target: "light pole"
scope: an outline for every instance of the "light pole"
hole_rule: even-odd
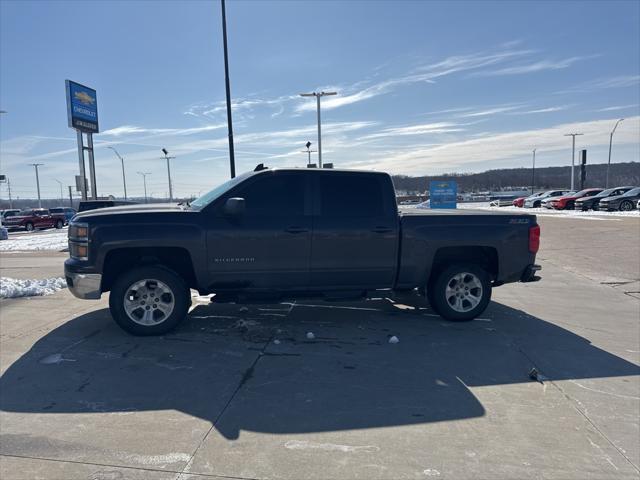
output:
[[[532,196],[534,194],[535,176],[535,166],[536,150],[538,149],[533,149],[532,172],[531,192]]]
[[[625,119],[623,118],[617,121],[613,129],[610,134],[610,141],[609,145],[608,162],[606,172],[606,177],[605,188],[609,188],[609,170],[611,161],[612,143],[613,136],[619,124],[620,123]]]
[[[221,0],[222,18],[223,44],[225,75],[226,101],[226,105],[228,129],[228,137],[230,161],[230,170],[231,178],[235,178],[235,162],[233,137],[231,100],[230,85],[228,58],[227,40],[226,17],[225,0]]]
[[[322,168],[322,157],[321,134],[321,102],[320,100],[322,96],[333,95],[337,95],[337,92],[318,92],[306,93],[300,94],[300,96],[307,97],[316,97],[317,103],[317,119],[318,141],[318,163],[319,168]]]
[[[575,153],[575,137],[583,135],[582,133],[571,133],[563,135],[566,136],[571,136],[572,138],[572,154],[571,175],[571,191],[574,191],[574,175]]]
[[[34,164],[29,164],[33,166],[34,166],[35,170],[37,186],[38,203],[38,207],[42,209],[41,197],[40,193],[39,176],[38,167],[44,165],[43,163],[32,163]]]
[[[311,165],[311,153],[317,152],[315,151],[310,149],[311,144],[312,143],[308,141],[305,146],[306,146],[307,150],[303,151],[300,152],[303,153],[307,153],[308,157],[308,166]]]
[[[145,204],[146,203],[148,203],[147,198],[147,197],[146,176],[151,174],[151,172],[136,172],[139,174],[143,177],[144,189]]]
[[[169,198],[171,203],[173,200],[172,185],[170,169],[170,159],[174,159],[176,157],[174,156],[168,156],[168,152],[166,148],[162,148],[162,151],[166,160],[167,164],[168,181],[169,189]]]
[[[61,204],[61,206],[64,201],[63,190],[63,186],[62,182],[56,179],[54,179],[59,185],[60,186]]]
[[[114,147],[109,146],[108,148],[114,151],[114,152],[120,160],[121,161],[122,173],[123,182],[124,194],[124,198],[126,202],[127,198],[127,195],[126,182],[124,164],[124,159]]]

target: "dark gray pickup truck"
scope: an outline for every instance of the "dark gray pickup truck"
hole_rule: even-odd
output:
[[[391,290],[426,295],[435,311],[449,320],[470,320],[483,312],[490,300],[492,287],[511,282],[537,281],[535,259],[539,246],[540,230],[533,215],[447,210],[398,209],[391,176],[376,172],[316,169],[261,169],[238,176],[188,204],[134,205],[78,213],[69,227],[70,258],[65,262],[66,281],[73,294],[82,299],[99,299],[102,293],[110,291],[110,310],[115,321],[128,332],[140,335],[162,334],[174,328],[185,318],[190,304],[190,288],[205,294],[215,293],[215,302],[273,302],[295,298],[322,297],[329,300],[351,299],[380,294],[379,290]]]

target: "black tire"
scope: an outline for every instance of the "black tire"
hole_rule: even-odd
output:
[[[540,208],[541,206],[541,201],[536,201],[538,202],[534,202],[533,207],[534,208]]]
[[[573,202],[567,202],[566,206],[565,207],[566,210],[574,210],[575,208],[575,203]]]
[[[55,228],[58,229],[62,229],[64,225],[64,222],[61,220],[57,220],[55,224]]]
[[[453,321],[469,321],[481,314],[490,303],[492,287],[489,274],[479,266],[472,264],[456,264],[448,267],[438,273],[428,290],[428,297],[431,305],[436,312],[445,319]],[[459,294],[459,309],[452,307],[451,299],[456,300]],[[468,273],[461,283],[455,281],[455,276]],[[462,287],[459,293],[455,290],[458,286]],[[453,291],[455,296],[446,297]],[[477,301],[476,306],[472,304]],[[477,288],[471,285],[478,285]]]
[[[161,335],[174,329],[186,317],[190,303],[190,291],[184,280],[176,273],[161,266],[148,266],[135,268],[121,275],[114,283],[110,292],[109,305],[111,314],[116,323],[124,330],[134,335],[143,336]],[[138,290],[132,288],[137,283],[145,283],[139,289],[148,292],[149,298],[140,296],[136,297]],[[150,311],[153,318],[158,312],[157,318],[148,319],[152,323],[146,325],[138,322],[143,322],[146,317],[145,310]],[[153,308],[161,304],[167,309],[170,304],[174,307],[165,317],[160,308]],[[162,292],[162,300],[152,300],[153,291],[158,291]],[[126,312],[125,303],[129,309],[136,308],[132,313],[132,317]],[[135,321],[131,318],[139,315],[145,316]],[[145,305],[131,306],[136,303],[148,303]],[[125,295],[130,295],[129,299],[125,299]]]
[[[29,232],[31,232],[35,230],[34,225],[33,223],[29,222],[25,224],[25,230]]]
[[[626,200],[622,202],[621,203],[619,209],[621,211],[630,211],[634,209],[633,203],[631,201],[627,200]]]

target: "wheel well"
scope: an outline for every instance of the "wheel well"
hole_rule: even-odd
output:
[[[122,273],[136,267],[151,265],[161,265],[170,269],[182,277],[190,288],[196,288],[196,279],[191,258],[187,250],[179,247],[145,247],[141,248],[134,248],[116,249],[108,252],[104,260],[103,276],[101,289],[104,291],[109,291],[117,277]]]
[[[489,273],[493,280],[497,279],[499,265],[497,252],[495,248],[491,247],[469,246],[463,246],[459,247],[445,247],[438,249],[434,258],[433,265],[430,274],[430,281],[438,273],[449,265],[456,263],[471,263],[479,266]]]

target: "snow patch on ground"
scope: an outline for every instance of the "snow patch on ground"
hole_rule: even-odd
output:
[[[561,217],[576,218],[594,220],[615,220],[620,217],[640,218],[640,211],[637,210],[625,212],[617,211],[592,211],[570,210],[556,210],[544,208],[521,208],[513,206],[499,207],[490,207],[488,203],[459,203],[457,208],[461,209],[482,210],[492,211],[535,214],[535,215],[549,217]]]
[[[10,235],[8,240],[4,240],[0,242],[0,251],[26,251],[49,250],[54,250],[59,251],[68,247],[67,229],[53,233],[48,233],[42,234],[36,233],[21,235]]]
[[[24,280],[5,277],[0,277],[0,298],[13,298],[29,296],[40,296],[52,294],[59,290],[67,287],[65,279],[61,277],[38,280],[32,279]]]
[[[349,453],[358,452],[364,452],[371,453],[379,451],[379,447],[370,445],[360,446],[354,446],[326,443],[319,443],[301,440],[303,441],[290,440],[284,444],[285,448],[292,450],[311,450],[334,451]]]

